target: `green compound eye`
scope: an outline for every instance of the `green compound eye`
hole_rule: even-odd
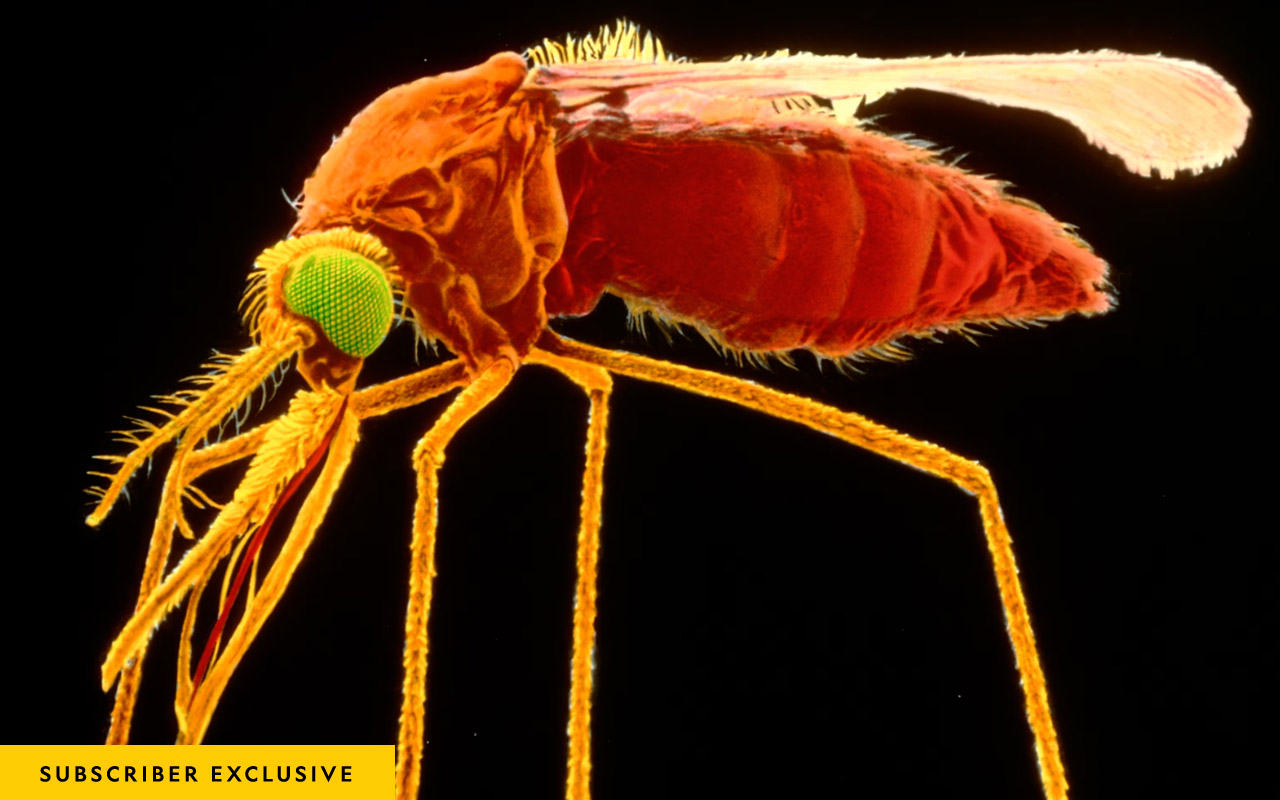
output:
[[[363,358],[372,353],[381,343],[389,330],[394,310],[391,288],[383,270],[376,263],[357,253],[343,249],[326,247],[314,250],[289,268],[284,280],[284,299],[290,311],[317,323],[334,346],[348,355]]]

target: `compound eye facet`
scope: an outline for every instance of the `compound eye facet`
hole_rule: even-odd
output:
[[[391,287],[382,267],[359,253],[336,247],[321,247],[307,253],[288,268],[283,283],[285,303],[290,311],[315,322],[334,346],[349,355],[363,359],[375,351],[389,331],[394,311]]]

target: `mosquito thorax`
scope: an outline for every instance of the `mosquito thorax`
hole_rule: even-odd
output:
[[[350,356],[363,359],[376,350],[388,333],[394,314],[392,290],[385,271],[378,263],[358,252],[338,247],[319,247],[303,254],[288,266],[283,279],[283,300],[289,312],[313,321],[337,349]]]

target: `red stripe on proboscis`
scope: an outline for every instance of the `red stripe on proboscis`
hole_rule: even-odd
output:
[[[281,509],[288,502],[308,476],[325,456],[338,427],[342,422],[349,400],[349,394],[343,400],[334,421],[315,450],[308,459],[303,469],[292,478],[251,540],[242,559],[222,610],[207,640],[197,667],[193,684],[193,691],[199,688],[229,615],[250,567]]]

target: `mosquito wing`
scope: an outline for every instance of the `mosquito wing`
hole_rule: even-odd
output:
[[[1169,179],[1180,169],[1197,173],[1230,158],[1243,142],[1250,114],[1234,87],[1213,70],[1196,62],[1155,55],[1142,56],[1110,51],[1059,54],[925,57],[889,60],[787,53],[708,64],[669,60],[660,50],[637,41],[627,54],[625,46],[614,49],[631,57],[592,53],[596,59],[556,64],[550,48],[531,54],[536,67],[527,84],[556,93],[570,137],[600,118],[625,118],[634,129],[678,127],[682,118],[699,125],[766,122],[763,117],[783,109],[816,105],[815,97],[830,102],[838,117],[848,119],[858,107],[899,89],[928,89],[990,103],[1048,112],[1080,128],[1092,144],[1120,157],[1129,170],[1148,177],[1154,171]]]

